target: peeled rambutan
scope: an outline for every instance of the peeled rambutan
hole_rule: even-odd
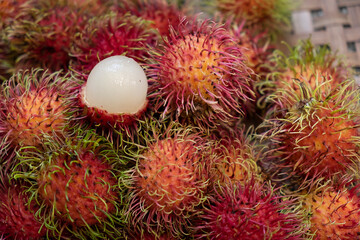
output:
[[[4,138],[15,148],[22,146],[38,146],[41,144],[43,135],[61,136],[64,132],[65,127],[71,117],[72,109],[70,105],[68,88],[71,86],[68,80],[69,76],[61,74],[61,72],[50,73],[40,69],[33,69],[31,70],[19,72],[10,79],[3,83],[3,94],[0,101],[1,106],[0,117],[0,135]]]
[[[83,131],[78,129],[73,136],[61,141],[49,138],[45,145],[45,150],[33,148],[29,151],[19,151],[20,162],[18,165],[31,170],[13,172],[13,177],[23,179],[31,184],[27,191],[32,193],[34,199],[40,204],[40,210],[36,213],[44,220],[44,224],[51,230],[51,234],[55,237],[61,237],[63,231],[69,232],[75,237],[83,239],[90,238],[117,238],[121,237],[125,220],[122,213],[123,209],[122,202],[127,187],[120,187],[121,175],[121,170],[127,162],[120,158],[112,143],[100,136],[96,135],[94,131],[90,130]]]
[[[73,44],[71,51],[71,55],[74,58],[71,63],[71,68],[77,72],[82,74],[86,80],[88,75],[97,63],[106,58],[117,55],[123,55],[134,59],[140,63],[144,63],[149,55],[149,50],[147,46],[154,38],[154,33],[149,30],[149,23],[142,19],[128,13],[122,14],[116,14],[112,13],[101,17],[93,18]]]
[[[211,147],[205,139],[200,133],[195,132],[193,128],[182,128],[181,126],[172,124],[163,132],[159,132],[159,128],[155,127],[155,123],[150,123],[153,127],[149,129],[149,133],[145,142],[148,143],[146,147],[138,152],[137,156],[134,154],[136,165],[129,173],[132,179],[132,194],[128,211],[132,227],[139,225],[149,232],[159,233],[166,230],[174,237],[185,237],[190,233],[185,230],[191,223],[191,217],[197,214],[196,208],[206,200],[206,193],[209,183],[209,167],[212,160]]]
[[[360,209],[359,186],[330,186],[326,184],[302,196],[302,207],[306,210],[310,226],[310,234],[313,238],[318,240],[335,239],[358,239],[360,232]]]
[[[238,239],[248,240],[259,239],[271,239],[275,240],[292,239],[302,239],[301,236],[306,230],[306,226],[301,224],[301,213],[292,208],[294,201],[290,200],[276,192],[268,183],[261,184],[251,180],[244,185],[240,184],[232,184],[216,187],[214,192],[208,199],[207,203],[195,225],[193,227],[197,230],[196,239],[229,239],[233,240]]]
[[[152,55],[153,63],[149,68],[150,94],[153,99],[155,107],[160,111],[163,117],[169,115],[179,120],[186,119],[205,128],[213,127],[222,123],[231,123],[240,119],[244,114],[244,102],[253,100],[253,93],[250,86],[251,79],[250,75],[251,69],[245,65],[242,50],[227,31],[211,21],[206,20],[201,22],[195,21],[191,23],[183,19],[177,31],[173,30],[169,38],[165,42],[164,49]]]
[[[21,240],[32,239],[40,239],[45,236],[47,231],[45,226],[34,216],[38,208],[34,202],[29,202],[29,196],[24,190],[24,189],[20,183],[13,184],[13,182],[10,182],[2,177],[0,184],[0,233],[1,239],[17,239]]]
[[[262,31],[266,31],[273,34],[280,32],[289,27],[290,23],[291,11],[292,2],[288,0],[216,0],[215,3],[218,10],[225,16],[234,18],[234,20],[240,22],[244,20],[247,27],[250,28],[258,28]]]
[[[91,71],[86,82],[80,87],[77,98],[81,112],[80,114],[86,117],[85,122],[89,122],[93,126],[99,127],[103,133],[110,130],[109,134],[112,138],[114,130],[125,132],[128,136],[132,136],[137,129],[138,121],[143,118],[147,109],[148,105],[147,93],[148,89],[148,81],[144,71],[140,65],[133,59],[125,56],[111,56],[98,63]]]
[[[301,93],[297,93],[297,89],[285,91],[276,103],[286,112],[280,115],[276,112],[271,112],[269,119],[266,120],[262,126],[266,131],[261,135],[268,148],[267,161],[274,162],[274,159],[278,159],[274,167],[279,170],[289,168],[287,176],[300,176],[305,179],[312,179],[320,177],[325,179],[336,178],[347,173],[358,175],[358,167],[360,159],[359,150],[359,91],[354,85],[353,81],[346,81],[334,89],[332,82],[327,82],[320,84],[313,90],[308,82],[299,83],[298,88],[301,89]]]
[[[77,33],[82,31],[88,18],[88,14],[78,9],[65,6],[57,5],[49,7],[45,5],[41,4],[37,7],[31,8],[28,14],[30,16],[26,19],[19,19],[6,29],[6,39],[9,43],[10,48],[16,53],[16,59],[15,72],[21,69],[27,69],[40,67],[55,72],[63,69],[68,70],[70,59],[69,53],[74,39]]]

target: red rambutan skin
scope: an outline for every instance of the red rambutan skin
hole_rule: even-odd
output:
[[[95,18],[90,21],[87,27],[81,35],[74,42],[71,51],[71,55],[73,59],[71,63],[71,69],[83,75],[85,80],[90,72],[97,63],[108,57],[118,55],[124,55],[133,59],[140,63],[144,63],[149,54],[147,44],[154,40],[155,34],[149,30],[149,24],[144,20],[131,15],[128,13],[123,14],[109,14],[99,18]]]
[[[251,80],[250,76],[251,70],[245,65],[242,50],[226,30],[209,21],[188,23],[184,18],[177,30],[172,31],[169,39],[165,39],[164,50],[152,56],[156,64],[151,64],[148,71],[150,96],[154,98],[155,109],[161,109],[163,116],[169,115],[176,118],[189,118],[198,125],[208,128],[217,125],[221,122],[237,121],[244,113],[244,102],[252,100],[253,96],[250,84]]]
[[[184,234],[184,228],[189,224],[188,219],[196,213],[195,208],[205,200],[205,193],[209,183],[209,175],[208,166],[205,162],[211,161],[208,149],[204,151],[206,144],[203,139],[196,135],[176,136],[171,138],[159,139],[151,144],[139,157],[136,167],[132,173],[134,195],[130,203],[129,212],[132,216],[132,221],[134,225],[139,224],[149,231],[154,231],[158,233],[162,230],[166,229],[175,237]]]
[[[358,239],[360,232],[360,209],[359,186],[354,186],[349,189],[343,186],[342,187],[334,186],[330,186],[324,190],[310,193],[303,197],[303,206],[309,213],[309,217],[311,224],[310,232],[314,235],[314,239],[318,240],[337,239]]]
[[[293,202],[289,200],[282,199],[282,196],[276,194],[270,186],[252,181],[248,181],[245,185],[238,184],[221,186],[208,198],[209,202],[200,216],[200,220],[193,226],[197,230],[196,239],[216,239],[220,240],[225,239],[232,240],[245,239],[243,240],[264,239],[282,240],[285,239],[301,239],[301,235],[306,231],[301,229],[301,218],[295,213],[290,211],[290,207]]]
[[[115,210],[114,206],[112,202],[117,198],[116,193],[110,188],[117,183],[115,178],[110,172],[111,166],[105,163],[92,152],[79,153],[78,160],[69,159],[69,156],[60,156],[40,174],[38,181],[39,187],[39,194],[51,207],[54,206],[61,218],[77,227],[96,224]]]
[[[26,193],[22,189],[20,185],[11,185],[2,183],[0,187],[0,235],[8,239],[17,239],[21,240],[34,239],[39,239],[46,235],[46,228],[36,219],[34,215],[38,208],[33,204],[28,205],[28,197]]]
[[[148,108],[148,99],[142,108],[137,112],[132,114],[122,113],[110,113],[106,110],[95,107],[88,106],[87,102],[84,98],[85,87],[84,86],[78,95],[79,109],[82,109],[82,115],[86,116],[92,124],[97,126],[100,125],[106,128],[111,129],[116,129],[124,131],[131,136],[137,129],[137,124],[139,120],[144,117],[146,112]]]
[[[59,76],[60,72],[52,74],[39,69],[35,69],[28,71],[20,72],[12,77],[10,80],[4,83],[4,87],[3,94],[0,101],[1,106],[0,117],[0,135],[9,141],[13,147],[24,146],[39,146],[42,141],[42,135],[61,136],[68,121],[71,110],[66,96],[68,96],[67,89],[70,85],[66,80],[66,76]]]

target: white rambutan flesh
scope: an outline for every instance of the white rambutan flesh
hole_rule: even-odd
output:
[[[105,110],[109,113],[134,114],[141,110],[146,103],[148,85],[147,78],[144,71],[140,65],[134,60],[125,56],[112,56],[101,61],[94,67],[90,73],[85,87],[83,93],[84,100],[89,107],[93,107]]]

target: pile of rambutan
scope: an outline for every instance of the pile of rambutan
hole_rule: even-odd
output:
[[[360,233],[360,153],[360,96],[359,87],[344,59],[325,47],[316,47],[309,38],[283,52],[276,41],[289,28],[291,9],[290,0],[217,0],[195,1],[157,0],[50,0],[2,0],[0,7],[0,239],[82,239],[175,240],[210,239],[241,240],[359,239]]]

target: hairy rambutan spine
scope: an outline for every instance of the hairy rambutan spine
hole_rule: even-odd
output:
[[[219,184],[240,183],[244,183],[253,178],[257,181],[262,181],[261,171],[258,162],[260,156],[255,147],[255,145],[252,140],[252,128],[248,132],[243,125],[242,127],[232,134],[229,134],[224,131],[218,132],[222,139],[216,140],[214,147],[215,151],[218,155],[216,161],[214,161],[212,169],[212,181],[213,181]]]
[[[126,220],[123,213],[125,209],[124,200],[127,188],[122,183],[127,183],[123,170],[128,161],[120,157],[112,143],[90,130],[85,131],[78,129],[72,136],[65,140],[61,141],[49,138],[45,145],[45,150],[33,148],[29,149],[21,149],[18,153],[20,162],[12,174],[13,179],[22,179],[29,184],[27,192],[31,193],[32,199],[40,205],[40,209],[36,212],[36,216],[44,220],[44,225],[50,230],[51,236],[60,237],[66,232],[79,239],[100,238],[123,238],[123,230]],[[29,170],[23,171],[21,167]]]
[[[348,176],[342,178],[339,182],[335,184],[329,181],[325,183],[317,184],[313,184],[307,192],[300,195],[300,203],[306,214],[305,223],[310,225],[310,229],[307,235],[317,240],[336,239],[357,239],[360,233],[360,212],[359,185]]]
[[[266,120],[262,126],[266,131],[261,136],[262,140],[266,143],[268,148],[266,161],[276,162],[275,168],[279,169],[288,169],[288,176],[300,176],[304,179],[325,178],[325,179],[336,178],[347,173],[358,176],[358,166],[360,159],[359,152],[359,134],[358,130],[359,124],[359,90],[355,88],[353,81],[347,81],[334,88],[331,81],[321,83],[317,82],[316,88],[312,88],[308,82],[299,82],[296,89],[284,90],[282,95],[277,98],[277,103],[284,112],[280,114],[276,111],[270,111],[270,117]],[[300,93],[296,90],[300,88]]]
[[[22,182],[10,181],[3,169],[0,169],[0,238],[4,237],[4,239],[39,239],[46,236],[47,230],[43,223],[35,217],[38,207],[35,202],[29,202],[29,194],[26,192]]]
[[[195,223],[193,227],[196,231],[195,235],[196,239],[242,239],[246,240],[257,239],[272,239],[276,240],[289,239],[302,239],[301,236],[307,231],[307,226],[302,224],[302,213],[293,206],[295,201],[290,199],[289,196],[282,196],[277,189],[272,188],[270,183],[260,183],[251,179],[244,184],[238,183],[232,183],[225,185],[215,185],[213,191],[205,204],[205,206]]]
[[[300,40],[295,47],[287,46],[289,53],[286,54],[280,50],[275,50],[272,56],[271,62],[277,66],[262,83],[263,86],[267,86],[270,92],[275,92],[275,94],[281,94],[283,89],[294,89],[300,92],[300,90],[294,80],[295,79],[306,82],[314,89],[324,82],[331,81],[333,89],[339,84],[350,78],[350,72],[348,68],[340,57],[325,46],[321,47],[315,47],[311,40],[312,39]]]
[[[245,65],[242,51],[228,32],[223,28],[215,23],[208,20],[200,22],[195,20],[189,23],[184,17],[177,30],[172,30],[169,39],[165,39],[164,49],[159,52],[152,53],[152,60],[155,64],[150,64],[149,71],[150,95],[153,99],[155,107],[160,111],[163,117],[169,114],[175,119],[188,119],[196,124],[205,128],[214,127],[221,122],[229,123],[239,120],[244,114],[244,102],[252,101],[253,95],[250,85],[251,80],[250,76],[251,70]]]
[[[31,8],[28,12],[29,17],[17,20],[6,29],[5,38],[9,43],[9,47],[13,50],[16,56],[16,64],[14,69],[14,73],[22,69],[39,68],[43,68],[53,72],[61,70],[68,70],[69,64],[71,57],[69,56],[70,50],[77,33],[82,31],[89,17],[86,12],[73,8],[59,4],[53,4],[49,6],[45,4],[41,4]]]
[[[60,72],[50,73],[41,69],[32,69],[19,72],[7,81],[2,84],[3,94],[0,100],[1,107],[0,114],[0,134],[4,140],[5,138],[13,148],[18,148],[22,146],[34,146],[39,147],[42,141],[43,135],[50,135],[60,137],[66,133],[66,127],[70,120],[74,110],[70,103],[71,96],[68,90],[72,85],[69,76]]]
[[[236,21],[240,22],[244,20],[247,28],[258,28],[260,32],[266,31],[272,35],[274,39],[278,33],[283,32],[284,30],[289,28],[290,23],[291,11],[293,2],[286,0],[220,0],[216,0],[215,4],[217,8],[221,13],[227,17],[232,17]]]
[[[159,36],[158,41],[162,41],[161,37],[168,37],[170,34],[170,26],[175,27],[180,23],[181,18],[185,16],[185,12],[184,9],[180,9],[174,2],[170,2],[165,0],[136,0],[131,2],[124,0],[122,0],[120,5],[116,10],[122,13],[130,12],[133,15],[140,17],[150,22],[150,27],[156,30]]]
[[[192,127],[183,127],[178,124],[172,124],[164,129],[164,125],[156,123],[156,120],[149,120],[146,125],[151,125],[147,127],[143,126],[148,130],[142,141],[147,144],[141,147],[139,151],[131,154],[136,162],[136,166],[129,171],[132,181],[131,189],[132,193],[128,212],[132,226],[139,226],[147,231],[156,235],[164,231],[171,233],[173,237],[187,237],[190,233],[187,229],[191,223],[191,218],[197,214],[197,207],[205,201],[207,189],[210,183],[209,178],[209,168],[214,156],[210,145],[202,136],[201,132],[196,132],[196,129]]]
[[[110,13],[104,16],[91,19],[85,29],[73,43],[70,54],[74,58],[71,62],[71,69],[77,72],[83,76],[86,81],[88,75],[95,65],[102,60],[108,57],[118,55],[123,55],[132,58],[140,63],[144,63],[149,55],[149,50],[147,45],[151,43],[155,37],[154,33],[149,28],[150,23],[141,18],[135,16],[128,13],[120,14],[122,13]]]

